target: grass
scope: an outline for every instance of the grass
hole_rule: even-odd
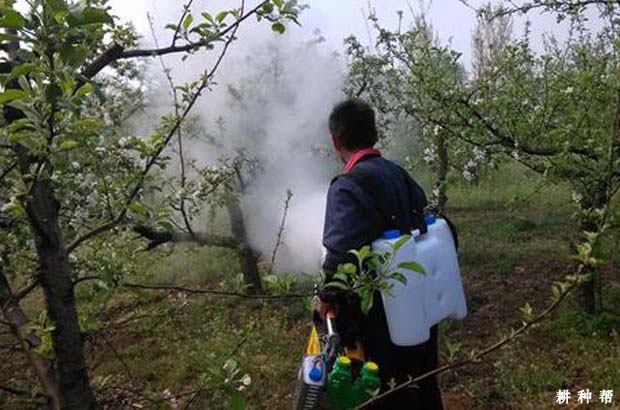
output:
[[[239,377],[246,373],[253,379],[245,394],[251,409],[288,409],[295,374],[309,331],[310,312],[308,299],[268,302],[198,295],[185,295],[177,292],[121,291],[101,304],[106,320],[115,324],[96,334],[89,351],[94,384],[110,408],[138,405],[158,409],[174,408],[173,399],[164,399],[166,391],[182,396],[179,400],[195,409],[231,409],[231,390],[211,388],[227,377],[221,366],[228,360],[234,358],[240,369]],[[520,325],[519,307],[528,301],[538,312],[549,303],[551,284],[571,271],[572,264],[568,258],[569,243],[575,234],[570,192],[563,186],[546,186],[541,179],[521,168],[511,167],[488,176],[474,186],[451,180],[448,212],[460,230],[460,255],[470,314],[463,322],[449,321],[441,324],[441,340],[461,344],[461,354],[485,347],[496,341],[508,328]],[[604,245],[605,299],[606,313],[596,318],[582,313],[573,297],[553,316],[516,341],[478,364],[442,375],[440,380],[447,409],[530,409],[553,408],[556,390],[567,387],[575,398],[579,389],[589,388],[596,396],[601,389],[620,391],[620,235],[611,235]],[[239,268],[233,252],[184,245],[156,251],[142,256],[133,282],[175,283],[189,286],[228,289],[234,285]],[[25,407],[0,394],[0,407],[18,409]],[[428,186],[428,176],[422,175],[419,179]],[[100,314],[98,306],[90,306],[94,314]]]

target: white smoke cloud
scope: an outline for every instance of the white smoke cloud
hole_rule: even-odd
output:
[[[293,192],[283,237],[284,243],[277,254],[275,271],[316,273],[320,267],[321,243],[326,194],[330,179],[338,170],[339,165],[319,150],[330,143],[327,127],[327,117],[333,105],[343,98],[344,62],[325,42],[317,29],[310,35],[291,25],[285,35],[273,34],[269,25],[251,20],[244,24],[215,77],[216,85],[200,99],[194,110],[207,134],[217,137],[220,149],[208,144],[204,141],[186,140],[186,154],[204,164],[216,165],[222,153],[234,154],[235,149],[243,148],[248,156],[259,158],[262,170],[248,187],[243,203],[250,242],[268,261],[275,245],[287,189]],[[168,56],[164,59],[178,85],[193,80],[213,64],[217,50],[198,52],[183,61],[180,56]],[[149,76],[154,82],[156,91],[151,101],[152,110],[138,125],[141,132],[147,133],[161,113],[171,111],[170,92],[158,61],[153,59],[148,62]],[[169,44],[172,32],[158,29],[179,18],[182,6],[159,1],[149,7],[160,46]],[[141,34],[144,47],[153,45],[149,26],[139,19],[132,19]],[[230,7],[231,2],[209,2],[207,9],[212,11]],[[195,7],[197,19],[206,4],[197,1]],[[147,1],[136,2],[136,7],[143,7]]]

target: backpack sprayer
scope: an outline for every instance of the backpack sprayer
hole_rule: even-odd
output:
[[[426,216],[427,232],[423,234],[417,229],[407,233],[410,237],[393,256],[389,266],[390,271],[398,271],[407,278],[406,283],[390,279],[390,292],[381,292],[391,341],[394,345],[406,347],[418,345],[430,339],[430,327],[448,318],[462,319],[467,315],[467,309],[453,232],[446,218]],[[334,315],[328,314],[326,318],[327,330],[322,348],[317,330],[313,328],[306,354],[303,359],[294,396],[294,410],[331,409],[351,409],[370,399],[378,390],[381,384],[378,374],[378,365],[370,361],[363,364],[360,375],[354,383],[355,364],[363,363],[365,359],[360,349],[349,351],[340,347],[340,338],[334,328]],[[390,252],[405,233],[397,230],[389,230],[371,244],[374,252]],[[404,262],[416,262],[425,269],[425,276],[402,267]]]
[[[351,409],[373,397],[380,388],[381,382],[378,375],[379,369],[376,363],[370,362],[363,363],[364,357],[360,348],[351,350],[343,349],[340,345],[340,337],[334,327],[334,315],[328,311],[326,318],[327,333],[319,339],[318,331],[313,327],[306,353],[303,358],[297,381],[293,399],[293,410],[336,409],[340,410]],[[363,364],[357,380],[353,380],[358,366]]]

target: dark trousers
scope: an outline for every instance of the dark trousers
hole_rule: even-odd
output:
[[[363,315],[359,307],[359,302],[358,298],[340,296],[338,301],[339,313],[336,319],[336,328],[342,338],[343,345],[353,347],[356,340],[361,341],[367,360],[376,362],[379,366],[382,383],[381,393],[388,391],[392,380],[398,385],[437,368],[438,360],[438,330],[436,325],[431,328],[430,339],[426,342],[417,346],[407,347],[396,346],[391,341],[381,297],[377,292],[374,300],[373,307],[367,315]],[[412,386],[390,394],[367,408],[374,410],[443,410],[442,398],[438,387],[437,378],[433,376],[425,379]],[[314,322],[320,329],[325,326],[315,312]]]
[[[382,384],[381,393],[388,391],[393,380],[398,385],[437,368],[438,358],[438,331],[437,326],[432,326],[430,340],[420,345],[409,347],[402,347],[394,345],[390,339],[382,303],[380,299],[375,299],[376,304],[364,321],[362,335],[362,341],[367,359],[375,361],[379,365]],[[390,394],[369,408],[375,410],[442,410],[443,404],[436,377],[431,376],[410,387]]]

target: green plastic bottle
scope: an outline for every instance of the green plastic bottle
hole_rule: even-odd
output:
[[[365,402],[373,397],[373,392],[375,392],[381,387],[381,382],[378,375],[379,371],[379,368],[377,364],[373,362],[367,362],[362,369],[360,377],[352,389],[352,396],[353,407]]]
[[[351,361],[348,357],[342,356],[337,358],[334,367],[328,376],[328,381],[327,390],[330,403],[340,409],[352,408],[350,401],[352,396],[352,389],[353,381],[351,370]]]

